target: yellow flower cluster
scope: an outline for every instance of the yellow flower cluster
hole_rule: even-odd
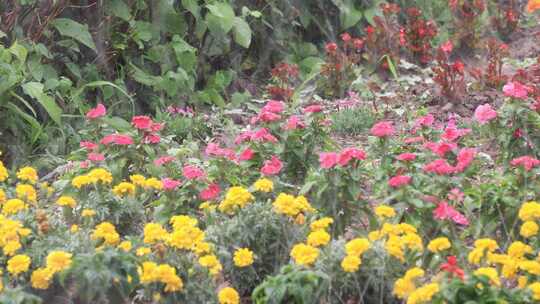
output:
[[[16,194],[18,199],[29,201],[27,202],[36,203],[37,201],[37,193],[35,189],[32,185],[26,184],[18,184],[16,187]]]
[[[481,260],[486,256],[486,252],[488,253],[492,253],[497,249],[499,248],[497,242],[493,240],[488,238],[483,238],[485,239],[480,239],[475,241],[473,250],[468,254],[468,260],[470,264],[476,265],[480,264]]]
[[[405,261],[405,254],[406,250],[410,250],[419,252],[423,252],[423,242],[421,238],[417,233],[417,229],[415,227],[405,223],[396,224],[384,223],[380,230],[371,231],[368,235],[369,240],[374,241],[387,237],[384,246],[388,254],[398,259],[403,262]]]
[[[30,229],[24,228],[22,223],[18,221],[7,218],[0,214],[0,247],[2,247],[3,253],[7,256],[11,256],[15,254],[22,246],[20,242],[23,237],[30,235],[31,231]]]
[[[272,181],[269,179],[265,178],[261,178],[255,182],[253,186],[255,190],[261,192],[265,192],[267,193],[273,191],[274,186]]]
[[[496,269],[492,267],[481,267],[474,271],[474,275],[479,276],[485,276],[489,279],[491,284],[493,284],[497,286],[500,286],[500,282],[499,275]]]
[[[28,206],[22,200],[18,199],[8,199],[2,206],[2,213],[5,215],[10,215],[15,214],[23,210],[29,209],[28,208]]]
[[[132,196],[136,194],[135,193],[136,189],[135,184],[128,182],[122,182],[112,188],[112,192],[117,196],[122,197],[128,195]]]
[[[23,167],[22,169],[21,167],[17,173],[17,178],[22,181],[26,181],[32,184],[35,184],[39,178],[37,172],[34,168],[30,167]]]
[[[31,259],[27,255],[23,255],[19,254],[21,255],[16,255],[11,258],[7,261],[7,269],[9,273],[15,276],[16,276],[21,273],[27,272],[31,263]]]
[[[66,206],[71,208],[75,208],[76,204],[77,204],[74,198],[70,196],[60,196],[56,202],[57,205],[62,206]]]
[[[535,300],[540,300],[540,282],[536,282],[529,285],[528,288],[529,289],[532,291],[534,301]]]
[[[254,260],[253,253],[250,249],[246,248],[239,248],[241,249],[237,249],[234,253],[234,257],[233,259],[235,266],[240,267],[246,267],[252,265]]]
[[[7,170],[2,161],[0,161],[0,182],[2,182],[6,181],[9,176],[9,174]]]
[[[165,284],[164,292],[175,292],[180,291],[183,287],[183,282],[181,278],[176,274],[176,269],[168,264],[161,264],[159,265],[153,262],[146,261],[142,264],[142,268],[139,268],[138,272],[140,277],[141,283],[146,284],[156,283],[159,282]]]
[[[408,270],[403,277],[398,279],[394,284],[393,294],[400,299],[406,299],[410,294],[416,290],[415,280],[424,276],[425,274],[424,270],[417,267],[415,267]]]
[[[274,210],[279,214],[284,214],[293,217],[297,216],[299,213],[314,212],[315,210],[310,204],[304,196],[295,197],[291,195],[283,193],[280,193],[273,203]]]
[[[208,269],[212,275],[217,275],[222,270],[222,266],[218,258],[213,254],[206,254],[208,255],[201,256],[198,261],[200,265]]]
[[[159,241],[166,241],[169,237],[167,230],[163,228],[161,224],[155,223],[147,223],[144,228],[144,237],[143,242],[146,244],[153,244]]]
[[[436,253],[449,249],[451,246],[451,244],[447,237],[441,237],[434,239],[429,243],[427,247],[430,252]]]
[[[78,189],[90,184],[96,184],[99,182],[103,184],[111,184],[113,179],[111,173],[105,169],[101,168],[97,168],[92,170],[87,174],[74,177],[71,182],[72,186]]]
[[[225,287],[219,291],[218,296],[219,304],[237,304],[240,302],[240,298],[238,292],[234,289],[230,287]]]
[[[158,190],[162,190],[163,189],[163,185],[162,181],[154,177],[147,178],[144,176],[140,174],[134,174],[129,177],[129,179],[134,186],[150,189]],[[131,191],[132,189],[134,194],[135,190],[135,189],[129,185],[123,185],[124,189],[130,189],[125,191]],[[120,187],[119,190],[120,192]],[[128,193],[131,194],[133,193]]]
[[[406,303],[409,304],[430,303],[434,295],[438,293],[440,289],[439,285],[436,283],[429,283],[419,288],[412,292],[408,298]]]
[[[359,268],[362,262],[361,257],[365,251],[366,252],[370,247],[370,244],[368,240],[364,238],[356,238],[346,243],[345,247],[346,255],[341,262],[341,266],[344,271],[349,272],[356,272]]]
[[[375,213],[380,219],[391,218],[395,216],[396,214],[395,210],[391,207],[386,205],[380,205],[375,208]]]
[[[324,229],[325,229],[334,222],[332,218],[328,217],[324,217],[322,218],[312,222],[310,225],[310,229],[313,231]]]
[[[5,192],[1,189],[0,190],[0,204],[2,204],[6,202],[7,198],[7,196]]]
[[[520,231],[520,235],[526,238],[530,238],[535,236],[538,234],[539,228],[537,221],[540,217],[540,204],[536,202],[525,202],[521,207],[518,214],[519,218],[524,222],[521,227]]]
[[[319,255],[319,249],[315,247],[303,243],[299,243],[294,246],[293,247],[290,254],[296,264],[307,266],[311,265],[315,262]]]
[[[254,197],[247,189],[239,186],[235,186],[228,189],[228,190],[223,201],[220,202],[218,208],[222,213],[232,214],[236,211],[234,210],[245,207],[247,204],[253,201]]]
[[[104,243],[108,245],[116,245],[120,241],[120,237],[116,230],[114,225],[108,222],[103,222],[96,226],[91,236],[92,240],[98,240],[103,239]]]
[[[46,266],[33,271],[31,277],[31,283],[33,288],[38,289],[47,289],[50,285],[51,280],[56,273],[61,272],[67,269],[71,266],[72,262],[72,254],[64,251],[53,251],[48,254],[46,261]]]

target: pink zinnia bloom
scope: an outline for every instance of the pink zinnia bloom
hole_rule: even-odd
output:
[[[455,143],[440,142],[438,143],[432,142],[428,142],[424,144],[424,147],[428,149],[433,153],[437,154],[441,158],[445,156],[445,154],[451,151],[456,148],[457,148],[457,144]]]
[[[506,96],[515,98],[520,99],[526,99],[528,95],[530,88],[516,81],[515,81],[507,83],[503,88],[503,91]]]
[[[205,172],[201,169],[196,166],[192,165],[185,165],[183,168],[183,174],[185,178],[189,180],[198,179],[205,177]]]
[[[155,160],[154,161],[154,165],[159,166],[160,166],[173,161],[175,160],[175,157],[173,156],[162,156]]]
[[[344,148],[339,155],[338,160],[338,164],[341,166],[346,166],[349,162],[350,160],[354,159],[361,160],[365,160],[366,158],[366,153],[363,151],[359,149],[355,148]]]
[[[388,121],[383,121],[376,123],[371,129],[371,134],[377,137],[385,137],[393,135],[395,132],[392,122]]]
[[[412,177],[404,175],[398,175],[389,179],[388,183],[389,185],[390,186],[395,188],[410,184]]]
[[[440,47],[442,51],[448,54],[452,52],[453,48],[453,45],[451,41],[449,40],[441,45]]]
[[[304,113],[317,113],[322,111],[322,106],[318,105],[312,105],[305,107],[303,110]]]
[[[424,137],[420,136],[416,136],[418,137],[411,137],[404,139],[404,143],[406,144],[410,144],[419,143],[424,141]]]
[[[238,160],[241,161],[246,161],[252,159],[253,155],[254,157],[254,152],[251,148],[247,148],[243,151],[242,151],[238,157]]]
[[[172,190],[178,187],[181,183],[180,181],[168,178],[164,178],[161,180],[163,185],[164,190]]]
[[[283,127],[283,129],[288,130],[293,130],[299,128],[304,128],[305,126],[305,125],[298,116],[294,115],[293,115],[291,116],[290,116],[286,123]]]
[[[214,183],[212,184],[211,184],[205,189],[200,192],[199,197],[203,200],[211,200],[217,197],[219,194],[221,190],[218,184]]]
[[[437,207],[433,212],[433,217],[438,220],[444,220],[449,219],[458,224],[463,225],[469,225],[469,222],[467,218],[459,212],[446,202],[440,202]]]
[[[333,152],[323,152],[319,154],[319,160],[321,168],[325,169],[329,169],[334,167],[338,162],[338,157],[337,153]]]
[[[92,109],[86,114],[86,118],[92,120],[92,119],[96,119],[102,117],[106,114],[106,109],[104,105],[100,103],[96,106],[96,107]]]
[[[445,159],[437,159],[425,165],[423,169],[425,171],[430,173],[434,173],[440,175],[448,175],[453,173],[455,169],[454,167],[449,164],[448,163]]]
[[[485,104],[477,107],[474,113],[474,118],[482,125],[487,123],[491,120],[495,119],[497,117],[497,113],[489,104]]]
[[[90,165],[90,161],[88,160],[84,160],[86,161],[82,161],[79,165],[81,169],[87,169]]]
[[[415,128],[426,127],[431,127],[434,121],[434,116],[431,114],[427,114],[427,115],[417,118],[414,125]]]
[[[119,145],[129,145],[134,143],[132,138],[128,135],[116,134],[111,134],[106,136],[101,140],[101,144],[107,145],[113,143]]]
[[[457,158],[457,162],[458,161],[456,166],[455,169],[456,172],[463,172],[471,163],[476,155],[477,151],[473,148],[464,148],[459,151]]]
[[[396,158],[401,161],[414,161],[416,158],[416,154],[412,153],[403,153],[399,155]]]
[[[454,141],[465,135],[469,134],[472,130],[470,129],[459,129],[454,125],[448,125],[450,126],[446,127],[444,132],[441,136],[441,139],[448,141]]]
[[[80,143],[80,147],[83,148],[84,148],[90,151],[92,150],[96,150],[98,147],[98,145],[90,141],[81,141]]]
[[[144,143],[149,144],[156,144],[160,143],[161,137],[159,135],[155,134],[148,134],[144,137],[143,141]]]
[[[262,109],[262,111],[264,111],[278,114],[284,111],[285,105],[282,101],[271,100],[266,103],[266,104]]]
[[[451,200],[458,202],[462,202],[464,198],[464,193],[458,188],[453,188],[448,194],[448,199]]]
[[[93,162],[97,162],[102,161],[106,158],[105,157],[103,154],[99,153],[89,153],[88,156],[88,160],[92,161]]]
[[[227,158],[231,160],[235,160],[236,159],[236,155],[234,151],[233,150],[219,147],[219,145],[214,143],[209,143],[206,149],[205,150],[206,155],[209,156],[216,156],[223,157]]]
[[[163,128],[165,124],[166,123],[152,123],[151,128],[150,126],[150,131],[153,132],[157,132],[163,129]]]
[[[526,171],[530,171],[533,167],[540,165],[540,160],[537,159],[531,156],[522,156],[517,158],[516,158],[511,161],[511,165],[516,167],[521,165]]]
[[[255,123],[258,121],[269,122],[273,122],[281,119],[281,116],[275,113],[268,111],[262,110],[259,115],[255,118],[253,123]]]
[[[151,128],[153,124],[153,122],[151,118],[147,116],[135,116],[133,117],[132,118],[132,124],[135,128],[143,130],[147,130]]]
[[[272,156],[270,160],[265,161],[262,168],[261,169],[261,173],[264,175],[274,175],[278,174],[281,170],[283,166],[282,162],[275,155],[273,156]]]
[[[257,130],[253,133],[251,138],[252,140],[261,141],[265,141],[275,143],[278,141],[276,137],[274,137],[266,128],[262,128],[258,130]]]

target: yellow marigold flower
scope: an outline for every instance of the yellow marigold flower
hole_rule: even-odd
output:
[[[407,300],[407,304],[411,304],[428,303],[432,300],[433,296],[438,293],[440,289],[438,284],[436,283],[431,283],[423,286],[413,291],[409,296]]]
[[[101,168],[97,168],[92,170],[87,174],[90,179],[94,183],[100,182],[104,184],[108,184],[112,183],[113,178],[111,173],[105,169]]]
[[[207,254],[211,252],[212,248],[210,243],[202,241],[199,241],[195,243],[192,249],[197,255]]]
[[[540,275],[540,262],[536,261],[531,261],[527,260],[519,263],[519,268],[531,274],[536,275]]]
[[[504,278],[510,279],[514,279],[519,269],[519,264],[520,260],[509,258],[508,259],[504,261],[503,266],[501,270],[501,273]]]
[[[330,240],[331,236],[324,230],[316,230],[318,231],[313,231],[308,235],[307,240],[307,244],[314,247],[318,247],[326,245]]]
[[[73,254],[63,251],[53,251],[48,254],[48,255],[46,259],[46,265],[53,273],[60,272],[67,269],[71,266],[72,260],[71,261],[72,255]]]
[[[266,178],[261,178],[254,183],[253,187],[254,187],[256,191],[262,192],[266,192],[267,193],[273,191],[274,186],[272,181]]]
[[[199,209],[207,211],[215,211],[217,207],[218,206],[209,201],[205,201],[199,205]]]
[[[402,237],[401,239],[404,245],[408,247],[409,249],[419,251],[423,251],[423,244],[422,240],[420,236],[414,233],[408,233],[403,236]]]
[[[37,200],[37,193],[35,189],[32,185],[24,184],[18,184],[16,187],[16,194],[19,199],[27,200],[28,202],[35,203]]]
[[[366,251],[370,248],[370,243],[367,239],[363,238],[356,238],[346,243],[345,248],[347,255],[352,256],[360,256]]]
[[[382,219],[387,218],[391,218],[395,216],[396,214],[395,210],[391,207],[386,205],[380,205],[375,208],[375,213],[378,217]]]
[[[474,248],[468,255],[468,262],[474,265],[478,265],[485,254],[485,250],[481,248]]]
[[[118,246],[118,248],[126,252],[128,252],[130,251],[132,247],[132,243],[129,241],[122,241]]]
[[[75,224],[73,224],[72,226],[71,224],[70,231],[71,233],[75,233],[79,231],[79,226]]]
[[[404,278],[404,279],[409,280],[413,280],[417,278],[423,277],[425,274],[424,270],[418,267],[415,267],[410,269],[405,273]]]
[[[85,209],[83,210],[82,211],[81,216],[84,217],[92,217],[97,213],[92,209]]]
[[[156,268],[154,270],[154,275],[157,281],[161,282],[165,284],[164,292],[173,292],[180,291],[183,287],[183,282],[180,277],[176,273],[176,269],[168,264],[161,264]]]
[[[496,269],[492,267],[481,267],[474,271],[474,275],[478,276],[482,276],[483,275],[489,278],[491,283],[497,286],[500,286],[500,282],[499,275]]]
[[[2,249],[3,249],[3,251],[4,255],[8,256],[12,256],[17,252],[15,251],[19,250],[22,246],[18,240],[10,240],[6,242]]]
[[[301,213],[297,215],[294,221],[296,225],[301,225],[305,224],[305,216]]]
[[[15,255],[15,256],[9,259],[7,263],[7,269],[9,273],[15,276],[16,276],[21,273],[28,271],[31,261],[30,257],[26,255]]]
[[[121,183],[115,186],[114,186],[113,190],[112,190],[115,195],[121,197],[128,195],[133,196],[135,193],[136,189],[135,185],[129,182],[121,182]]]
[[[143,262],[142,266],[143,267],[138,269],[140,279],[141,283],[146,284],[152,283],[156,281],[156,279],[157,279],[155,270],[156,270],[158,266],[156,263],[147,261]]]
[[[368,233],[368,239],[373,242],[378,240],[384,237],[384,233],[382,231],[378,230],[375,230]]]
[[[315,262],[319,255],[319,250],[315,247],[301,243],[294,245],[291,251],[290,255],[294,260],[296,264],[302,265],[309,266]]]
[[[529,0],[527,6],[527,10],[530,14],[531,13],[535,11],[540,9],[540,0]]]
[[[159,179],[152,177],[145,180],[144,187],[147,188],[151,188],[155,190],[159,190],[163,189],[163,184]]]
[[[92,181],[90,177],[86,175],[81,175],[73,178],[71,182],[72,186],[78,189],[80,189],[85,186],[92,183]]]
[[[2,209],[2,213],[6,215],[9,215],[18,213],[18,212],[23,210],[28,209],[28,207],[22,200],[18,199],[11,199],[9,200],[3,204]]]
[[[532,254],[534,249],[530,246],[519,241],[516,241],[511,244],[508,248],[507,253],[510,257],[517,259],[519,259],[523,258],[525,254]]]
[[[402,230],[400,229],[399,225],[396,225],[388,223],[384,223],[381,229],[381,231],[383,234],[384,235],[394,235],[396,236],[402,234]]]
[[[62,206],[67,206],[71,208],[73,208],[76,206],[76,202],[74,198],[70,196],[61,196],[56,202],[57,205]]]
[[[310,229],[313,231],[319,230],[323,230],[325,229],[334,222],[332,218],[328,217],[324,217],[315,221],[310,224]]]
[[[0,191],[0,204],[3,204],[5,201],[6,203],[7,197],[5,193],[1,188]]]
[[[246,188],[237,186],[229,188],[227,192],[223,201],[219,204],[218,209],[222,212],[230,214],[234,213],[236,209],[245,207],[249,203],[253,201],[254,197]]]
[[[0,182],[4,182],[9,176],[9,174],[2,161],[0,161]]]
[[[394,295],[399,299],[406,299],[416,288],[415,284],[413,281],[402,278],[400,278],[394,283],[393,294]]]
[[[451,246],[451,244],[447,237],[440,237],[430,241],[430,243],[428,245],[428,250],[434,253],[438,253],[439,252],[450,248]]]
[[[171,233],[167,239],[167,242],[169,245],[178,249],[183,249],[190,250],[194,249],[195,244],[204,240],[205,233],[197,227],[186,226],[175,230]]]
[[[416,227],[413,226],[409,224],[405,223],[401,223],[397,225],[397,229],[398,229],[400,233],[405,234],[409,233],[413,234],[417,234],[418,233]]]
[[[17,178],[22,181],[27,181],[33,184],[35,184],[36,183],[38,179],[38,175],[36,170],[34,168],[30,167],[22,167],[17,173]]]
[[[532,291],[534,301],[535,300],[540,300],[540,282],[536,282],[529,285],[528,288],[529,289]]]
[[[129,178],[132,183],[137,186],[141,187],[145,187],[146,185],[146,179],[143,175],[137,174],[133,175],[132,174]]]
[[[528,277],[523,275],[518,277],[518,288],[522,289],[525,288],[528,282]],[[540,301],[540,298],[539,299]]]
[[[156,223],[147,223],[144,228],[144,240],[143,240],[145,244],[152,244],[158,241],[166,240],[168,236],[168,233],[160,224]]]
[[[238,292],[234,289],[230,287],[226,287],[222,289],[219,292],[218,296],[219,304],[237,304],[240,302],[240,298]]]
[[[185,215],[179,215],[177,216],[173,216],[169,221],[173,228],[173,230],[178,230],[187,227],[196,227],[198,224],[198,220],[195,218]]]
[[[222,266],[220,262],[216,256],[212,254],[208,254],[199,258],[198,263],[202,266],[209,269],[211,274],[215,275],[219,273],[222,269]]]
[[[105,243],[106,244],[111,245],[115,245],[119,242],[120,238],[119,234],[116,231],[115,226],[108,222],[103,222],[96,226],[92,234],[91,238],[95,240],[96,239],[103,239]]]
[[[136,255],[139,256],[143,256],[148,254],[151,253],[151,249],[147,247],[141,247],[136,250]]]
[[[537,223],[533,221],[525,221],[521,227],[520,231],[520,235],[524,237],[525,238],[529,238],[537,235],[539,230],[539,227]]]
[[[527,202],[522,205],[520,209],[518,214],[519,218],[523,221],[532,221],[536,219],[540,218],[540,204],[534,201],[530,201],[532,202]]]
[[[479,239],[474,242],[475,247],[480,249],[484,249],[488,251],[488,252],[492,252],[499,248],[499,247],[496,241],[488,238],[483,238],[485,239]]]
[[[284,193],[280,193],[273,203],[274,210],[279,214],[284,214],[293,217],[297,216],[301,212],[313,212],[314,210],[304,196],[299,196],[295,198],[294,196]]]
[[[48,268],[39,268],[32,272],[31,277],[31,284],[34,289],[39,289],[44,290],[49,288],[52,277],[54,273]]]
[[[239,248],[241,249],[237,249],[234,253],[234,262],[235,266],[240,267],[246,267],[252,265],[254,260],[253,256],[253,252],[247,248]]]
[[[402,246],[402,242],[400,238],[396,236],[390,236],[385,245],[385,249],[389,255],[394,257],[398,259],[402,262],[406,261],[405,260],[405,254]]]
[[[353,255],[348,255],[342,259],[341,265],[342,269],[346,272],[357,272],[361,264],[361,260],[359,256]]]

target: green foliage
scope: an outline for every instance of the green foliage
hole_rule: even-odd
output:
[[[357,135],[362,133],[369,129],[374,123],[376,119],[373,112],[369,108],[365,107],[353,107],[339,110],[331,114],[332,123],[332,127],[333,131],[339,134],[348,135]]]

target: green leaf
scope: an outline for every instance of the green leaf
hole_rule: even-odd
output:
[[[28,95],[37,100],[45,109],[54,122],[61,126],[61,121],[62,109],[58,106],[53,98],[44,93],[44,84],[37,82],[29,82],[22,85],[23,91]]]
[[[22,45],[18,44],[17,41],[15,41],[12,46],[8,49],[10,53],[16,56],[20,61],[24,63],[26,60],[28,54],[28,50]]]
[[[61,35],[69,37],[74,39],[78,41],[88,47],[97,52],[97,50],[93,39],[88,30],[88,26],[79,23],[71,19],[65,18],[58,18],[53,21],[52,24],[59,32]]]
[[[197,3],[197,0],[182,0],[182,6],[187,10],[197,19],[201,18],[200,17],[200,7]]]
[[[215,34],[226,34],[233,28],[235,15],[234,11],[230,5],[226,3],[217,3],[215,4],[210,4],[206,6],[209,10],[209,12],[206,16],[206,20],[211,31]]]
[[[126,21],[128,21],[132,18],[131,13],[129,6],[125,4],[126,3],[122,0],[110,0],[105,2],[106,11],[110,11],[113,15],[118,17]]]
[[[245,48],[249,48],[251,41],[252,36],[252,32],[249,25],[241,18],[235,16],[234,21],[234,26],[233,33],[235,42]]]

